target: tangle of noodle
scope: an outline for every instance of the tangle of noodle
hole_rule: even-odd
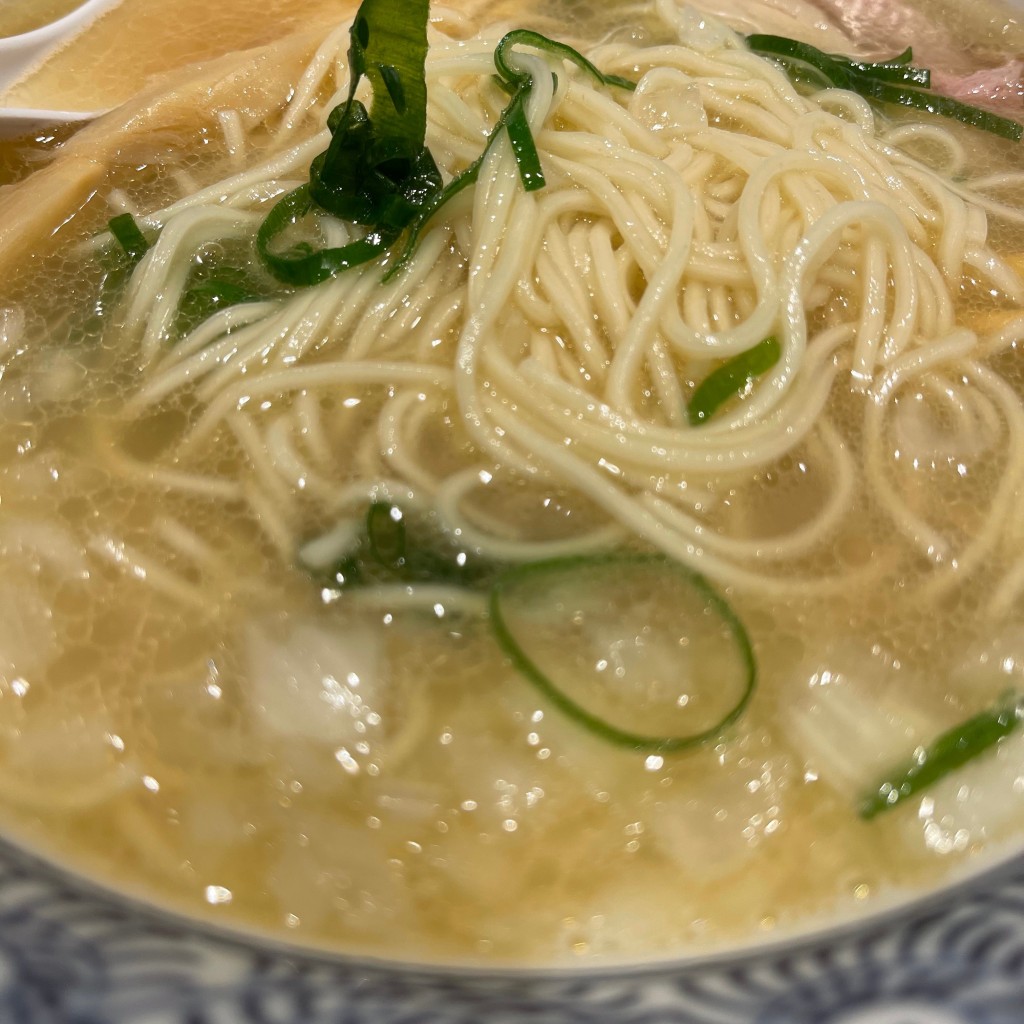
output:
[[[169,351],[164,346],[192,254],[205,242],[252,236],[262,202],[296,183],[328,135],[298,139],[346,90],[344,26],[325,40],[279,121],[271,156],[141,219],[162,233],[131,281],[125,324],[139,336],[147,374],[129,409],[134,415],[192,388],[204,407],[178,455],[183,458],[228,426],[254,465],[249,489],[263,507],[289,508],[297,483],[307,501],[340,508],[326,449],[301,451],[321,412],[318,397],[343,384],[388,391],[379,427],[382,456],[366,455],[368,479],[395,473],[485,552],[512,560],[593,547],[614,536],[634,535],[721,581],[768,591],[844,587],[844,575],[812,580],[779,567],[782,554],[810,551],[833,540],[855,491],[879,506],[940,577],[964,569],[964,561],[887,478],[882,447],[894,393],[966,373],[987,343],[954,321],[954,297],[967,266],[1020,307],[1024,282],[987,244],[987,218],[1002,211],[986,194],[948,185],[939,173],[896,147],[911,141],[933,142],[946,152],[944,171],[962,169],[962,149],[949,130],[929,124],[876,131],[872,113],[860,98],[833,91],[802,96],[779,69],[748,52],[733,33],[659,0],[657,11],[673,41],[648,48],[609,42],[588,55],[604,70],[639,79],[635,93],[609,89],[559,67],[555,89],[546,61],[528,52],[515,57],[537,82],[527,112],[549,183],[541,193],[524,193],[510,149],[503,141],[490,151],[473,194],[450,205],[430,228],[406,270],[384,285],[380,264],[365,266],[279,301],[237,306],[216,314]],[[734,539],[690,495],[775,462],[806,443],[827,449],[835,496],[784,536]],[[503,100],[489,80],[497,34],[452,40],[440,28],[432,32],[427,68],[430,101],[428,143],[447,178],[474,158]],[[538,542],[472,508],[473,480],[500,467],[572,485],[604,511],[609,524],[575,540]],[[686,395],[708,368],[771,335],[777,335],[783,356],[743,400],[696,429],[686,423]],[[423,410],[454,407],[476,453],[446,478],[421,469],[414,450]],[[867,460],[862,469],[824,408],[836,386],[861,394]],[[994,435],[1018,436],[1024,423],[1021,403],[976,371]],[[969,546],[972,566],[998,548],[1002,521],[993,511]],[[1017,492],[1024,464],[1022,455],[1006,461],[993,510]],[[234,411],[269,399],[281,413],[272,421]],[[329,244],[343,244],[350,230],[327,217],[322,230]],[[1006,347],[1024,333],[1019,317],[987,346]],[[223,116],[234,167],[241,142],[234,118]],[[285,516],[275,531],[279,548],[298,548]]]

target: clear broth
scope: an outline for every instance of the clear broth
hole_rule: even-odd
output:
[[[72,341],[67,333],[0,356],[0,522],[8,531],[0,595],[10,628],[0,634],[0,819],[18,839],[117,889],[231,928],[252,929],[310,947],[418,961],[556,964],[596,958],[631,960],[721,947],[796,927],[811,917],[852,915],[878,893],[931,886],[967,858],[1020,831],[1024,799],[995,826],[932,833],[912,809],[864,823],[847,797],[820,781],[787,735],[788,702],[806,683],[808,659],[837,658],[871,694],[880,674],[943,729],[998,695],[1005,681],[949,672],[992,640],[980,612],[993,577],[979,573],[946,600],[942,618],[901,598],[914,569],[866,590],[822,598],[767,599],[726,591],[754,639],[762,682],[742,722],[722,741],[671,758],[608,747],[560,715],[511,666],[483,622],[454,608],[436,616],[325,599],[306,571],[280,557],[247,508],[175,493],[126,474],[111,453],[116,448],[142,460],[166,453],[197,412],[188,402],[170,402],[155,415],[135,422],[123,410],[137,367],[118,334],[86,328]],[[292,725],[268,685],[253,682],[290,643],[298,646],[277,674],[283,682],[321,645],[320,671],[339,636],[375,636],[390,682],[348,721],[312,737]],[[21,557],[20,541],[37,521],[50,523],[59,538],[92,534],[147,551],[169,523],[187,524],[216,556],[200,573],[179,553],[165,558],[191,587],[175,601],[106,563],[58,582],[52,563]],[[810,449],[735,485],[736,531],[784,521],[820,498],[829,467]],[[30,309],[30,330],[76,321],[98,285],[95,260],[41,256],[6,300]],[[538,536],[559,534],[592,511],[571,491],[541,489],[509,473],[494,482],[496,503],[520,503]],[[972,490],[991,488],[994,466],[984,458],[971,465],[968,483],[947,465],[911,473],[922,503],[946,502],[949,529],[972,530]],[[877,510],[867,509],[811,567],[823,571],[895,544]],[[366,433],[380,396],[353,388],[336,396],[331,409],[339,449]],[[227,436],[177,469],[232,477],[249,472],[244,452]],[[110,182],[159,196],[169,178],[156,167],[114,174]],[[959,317],[964,322],[993,314],[992,300],[967,287]],[[85,239],[107,216],[97,202],[80,213],[74,233]],[[13,178],[34,160],[24,144],[3,149]],[[982,142],[977,158],[995,165],[1013,157],[1005,146]],[[215,156],[178,163],[199,178],[215,176]],[[840,388],[831,413],[840,425],[858,414]],[[999,368],[1019,395],[1024,373],[1004,358]],[[1024,236],[1007,233],[1000,245],[1008,253],[1024,252]],[[461,446],[457,425],[442,431],[449,454]],[[311,515],[303,529],[309,536],[330,525]]]

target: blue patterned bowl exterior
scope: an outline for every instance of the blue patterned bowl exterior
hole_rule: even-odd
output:
[[[107,901],[8,851],[0,854],[0,1024],[513,1024],[1012,1024],[1024,1023],[1024,859],[950,896],[887,920],[812,944],[719,962],[597,975],[457,977],[351,964],[325,964],[199,935]]]

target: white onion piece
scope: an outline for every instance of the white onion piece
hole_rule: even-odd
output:
[[[38,571],[45,567],[67,579],[86,579],[89,575],[88,556],[84,545],[72,535],[69,530],[51,521],[33,520],[11,517],[0,523],[0,555],[19,559],[31,565],[33,571]]]
[[[28,580],[0,580],[0,678],[9,682],[16,677],[30,676],[44,668],[57,651],[58,641],[52,621],[52,610],[34,583]]]
[[[30,721],[26,715],[17,731],[17,737],[6,745],[4,773],[0,773],[0,799],[36,813],[78,813],[108,801],[139,782],[141,771],[129,755],[124,755],[124,743],[117,734],[112,716],[85,693],[69,693],[57,713]]]
[[[797,673],[802,691],[784,705],[779,716],[795,750],[803,757],[806,777],[817,778],[846,795],[857,797],[895,764],[904,761],[918,745],[928,742],[942,731],[942,726],[901,695],[914,690],[907,685],[908,669],[880,648],[859,650],[849,642],[804,663]]]
[[[994,751],[987,752],[922,792],[918,798],[917,813],[906,817],[905,830],[934,853],[947,854],[964,850],[974,844],[1003,834],[1024,815],[1024,733],[1017,732],[1001,740]]]
[[[382,692],[383,638],[368,623],[361,629],[358,623],[330,624],[290,620],[282,627],[266,623],[256,624],[245,630],[247,695],[259,721],[271,731],[289,739],[307,739],[336,745],[343,768],[358,771],[356,744],[366,742],[369,734],[382,723],[376,709]]]
[[[783,825],[787,790],[793,774],[788,758],[765,750],[762,733],[754,732],[735,739],[719,757],[713,769],[709,769],[691,784],[677,778],[673,786],[644,815],[645,834],[665,857],[674,862],[687,877],[702,882],[712,882],[743,869],[751,858],[764,855],[762,848]]]
[[[918,798],[916,815],[908,817],[906,828],[910,832],[919,833],[928,849],[940,855],[958,851],[1003,832],[1024,814],[1024,731],[1001,739],[995,751],[985,753],[926,790]],[[968,685],[981,696],[982,703],[995,699],[1009,689],[1024,695],[1024,628],[1012,625],[971,650],[954,670],[954,678]]]

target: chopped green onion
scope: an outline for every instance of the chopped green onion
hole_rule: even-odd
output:
[[[457,543],[455,539],[401,508],[388,502],[374,502],[368,508],[364,521],[365,531],[356,538],[353,547],[325,571],[314,571],[314,577],[326,587],[340,590],[391,583],[416,584],[441,584],[470,589],[488,588],[499,567]]]
[[[226,306],[252,301],[253,296],[245,287],[222,277],[214,276],[198,282],[190,287],[183,298],[183,303],[193,302],[204,309],[208,308],[211,312]]]
[[[363,0],[352,26],[349,51],[350,79],[348,97],[330,112],[328,123],[332,137],[327,149],[311,162],[309,183],[287,194],[274,206],[259,230],[256,247],[265,265],[278,280],[290,285],[310,286],[383,255],[415,217],[420,207],[442,188],[441,175],[424,143],[426,122],[426,90],[425,67],[429,0]],[[316,249],[306,243],[283,253],[274,252],[269,245],[278,234],[316,208],[370,229],[364,238],[341,247]],[[374,90],[370,112],[354,97],[358,85],[365,76]]]
[[[401,253],[395,263],[387,272],[384,279],[388,280],[402,269],[411,257],[427,224],[444,205],[465,189],[477,181],[485,158],[507,124],[510,114],[518,99],[524,98],[530,88],[530,82],[519,82],[512,90],[512,96],[485,141],[484,149],[478,158],[424,204],[411,224]]]
[[[747,44],[754,53],[776,59],[794,77],[801,77],[807,67],[833,87],[848,90],[875,101],[906,106],[956,120],[1007,139],[1017,141],[1024,137],[1024,126],[1012,120],[950,98],[930,92],[931,78],[929,70],[911,66],[912,52],[910,48],[891,60],[880,62],[862,62],[838,55],[829,55],[806,43],[770,34],[754,34],[747,37]]]
[[[271,242],[280,234],[311,211],[313,205],[308,186],[302,185],[281,198],[261,225],[257,234],[257,249],[264,264],[277,279],[289,285],[300,286],[315,285],[345,270],[369,261],[386,252],[398,234],[370,230],[364,238],[340,247],[315,249],[307,244],[300,244],[285,252],[276,252],[271,249]]]
[[[383,566],[397,566],[403,562],[406,551],[406,531],[403,512],[399,507],[388,503],[374,502],[368,509],[366,523],[367,536],[371,554]]]
[[[179,336],[183,336],[221,309],[259,300],[259,290],[243,271],[229,265],[218,268],[206,276],[198,276],[194,273],[179,302],[176,330]],[[200,273],[204,272],[207,268],[201,268]]]
[[[426,225],[441,208],[459,193],[477,181],[482,163],[497,132],[492,132],[481,156],[452,180],[423,206],[411,224],[399,257],[384,275],[384,282],[388,281],[405,267],[415,251],[422,233]]]
[[[512,67],[509,62],[509,52],[514,45],[529,45],[570,61],[589,73],[602,84],[632,90],[636,88],[635,83],[615,75],[605,75],[588,60],[571,47],[529,30],[519,29],[507,33],[499,43],[494,55],[495,65],[499,73],[495,80],[511,97],[488,136],[480,156],[444,187],[426,200],[412,221],[401,254],[385,276],[386,281],[403,268],[411,257],[427,224],[441,208],[463,190],[477,181],[484,160],[503,130],[508,130],[524,189],[530,191],[544,187],[545,181],[534,141],[525,116],[525,102],[532,86],[530,77]]]
[[[611,554],[547,560],[514,567],[501,574],[492,586],[490,601],[491,626],[497,641],[515,668],[563,713],[596,736],[618,746],[660,753],[680,751],[715,739],[743,713],[756,687],[756,663],[747,631],[725,600],[699,575],[660,555]]]
[[[145,237],[131,213],[123,213],[109,220],[108,227],[114,238],[132,261],[137,262],[142,259],[149,249],[150,244]]]
[[[781,351],[778,341],[774,336],[770,336],[755,346],[734,357],[715,370],[695,389],[688,406],[688,418],[691,426],[703,425],[727,400],[744,394],[750,387],[755,378],[770,370],[778,361]]]
[[[403,250],[384,276],[389,279],[406,265],[429,220],[453,197],[477,180],[483,160],[502,130],[507,130],[524,189],[529,192],[545,186],[544,174],[525,110],[525,101],[533,86],[530,76],[510,65],[510,51],[516,45],[530,46],[575,64],[605,85],[634,90],[635,84],[619,76],[605,75],[575,49],[529,30],[514,30],[501,39],[493,55],[502,86],[511,97],[486,141],[482,155],[446,186],[425,144],[426,104],[425,60],[428,0],[362,0],[350,33],[350,86],[347,98],[328,115],[331,143],[310,165],[310,182],[279,199],[258,231],[257,250],[265,265],[277,279],[292,286],[309,286],[381,256],[405,233]],[[338,248],[315,249],[306,242],[281,253],[270,248],[273,240],[295,222],[318,209],[369,228],[365,238]],[[374,89],[370,112],[355,97],[356,86],[366,76]]]
[[[310,174],[310,195],[322,208],[342,218],[379,229],[399,229],[411,219],[418,201],[441,187],[441,177],[425,145],[427,91],[425,73],[429,0],[363,0],[350,33],[350,84],[347,98],[329,115],[332,138],[327,150],[314,160]],[[374,92],[370,112],[354,97],[361,79],[368,78]]]
[[[494,60],[499,74],[510,84],[518,83],[530,78],[527,74],[513,67],[508,58],[513,46],[529,46],[572,63],[592,76],[602,85],[619,87],[629,90],[635,90],[636,84],[628,79],[615,75],[605,75],[591,62],[576,50],[566,44],[551,39],[535,31],[523,29],[509,31],[500,41],[495,51]]]
[[[517,164],[524,191],[529,192],[543,188],[546,183],[539,157],[525,111],[523,94],[519,91],[509,105],[506,122],[509,139]]]
[[[930,71],[910,65],[914,53],[909,47],[891,60],[880,62],[864,62],[826,53],[809,44],[773,35],[755,34],[747,37],[747,42],[751,49],[762,55],[768,55],[788,62],[793,61],[805,64],[813,68],[835,87],[857,91],[855,76],[862,76],[888,82],[895,82],[928,88],[930,84]]]
[[[955,120],[968,125],[1012,141],[1019,141],[1024,135],[1024,126],[1012,120],[948,97],[917,89],[905,89],[878,81],[869,81],[858,88],[863,96],[881,101],[910,107]]]
[[[849,68],[832,57],[809,44],[769,34],[754,34],[747,37],[747,43],[751,50],[760,55],[781,58],[786,62],[795,61],[808,65],[820,74],[834,87],[856,91]]]
[[[912,48],[908,47],[900,54],[886,62],[863,62],[834,57],[833,59],[842,59],[850,69],[882,81],[902,82],[927,88],[931,88],[931,74],[929,70],[912,66],[913,53]]]
[[[545,179],[525,111],[525,98],[532,84],[529,74],[514,67],[509,58],[513,46],[529,46],[551,55],[571,62],[594,77],[600,84],[634,90],[636,84],[619,76],[603,74],[594,64],[573,48],[532,30],[518,29],[505,34],[494,51],[494,62],[499,74],[499,84],[514,93],[501,118],[507,129],[524,189],[528,192],[544,188]]]
[[[866,820],[870,820],[940,780],[991,749],[1004,737],[1016,730],[1024,714],[1024,705],[1019,697],[1014,696],[980,713],[942,734],[928,746],[916,752],[905,762],[897,766],[864,797],[859,808],[859,815]]]
[[[70,328],[70,337],[78,342],[97,337],[102,329],[102,323],[121,299],[125,286],[135,267],[151,247],[132,215],[126,212],[109,220],[108,228],[119,249],[112,248],[103,253],[99,261],[103,272],[98,292],[91,313],[83,322],[72,324]]]
[[[424,141],[426,120],[426,29],[430,0],[362,0],[350,33],[350,85],[347,99],[332,110],[327,120],[332,137],[327,149],[311,162],[309,183],[279,199],[259,229],[256,248],[265,265],[278,280],[294,286],[313,285],[384,254],[404,232],[407,239],[399,257],[384,276],[389,279],[407,263],[428,221],[455,195],[477,180],[483,159],[502,130],[507,130],[524,189],[532,192],[546,183],[524,105],[533,83],[529,75],[514,68],[508,59],[513,45],[530,46],[574,63],[604,84],[634,90],[635,84],[622,77],[604,74],[574,49],[530,30],[514,30],[501,39],[493,55],[502,86],[512,94],[479,158],[446,186]],[[304,243],[282,253],[271,249],[272,240],[316,208],[369,228],[365,238],[342,247],[318,249]],[[356,86],[366,76],[374,89],[371,111],[355,98]]]

